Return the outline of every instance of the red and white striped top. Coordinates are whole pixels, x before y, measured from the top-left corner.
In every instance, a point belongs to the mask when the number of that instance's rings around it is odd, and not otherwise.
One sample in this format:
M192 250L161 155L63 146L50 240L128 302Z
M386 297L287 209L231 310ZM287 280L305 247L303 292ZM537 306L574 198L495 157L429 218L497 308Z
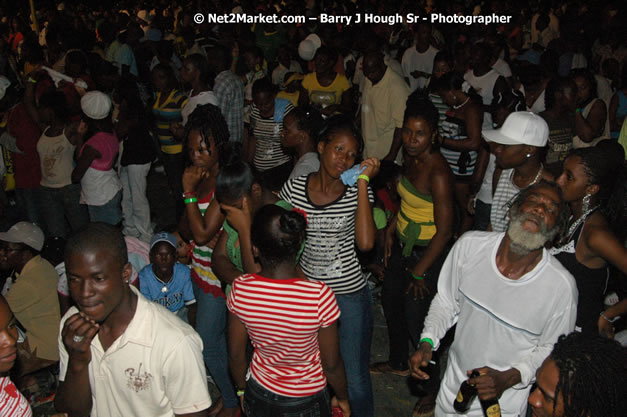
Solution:
M318 339L318 332L321 327L328 327L339 318L340 313L333 291L325 283L296 278L284 280L272 279L253 274L247 274L237 278L227 299L227 305L230 311L239 318L246 327L252 343L255 349L250 368L252 375L257 382L270 391L283 396L298 397L310 396L324 389L327 383L322 369Z
M32 417L32 412L29 404L25 397L19 392L14 384L9 377L0 377L0 416L5 417Z

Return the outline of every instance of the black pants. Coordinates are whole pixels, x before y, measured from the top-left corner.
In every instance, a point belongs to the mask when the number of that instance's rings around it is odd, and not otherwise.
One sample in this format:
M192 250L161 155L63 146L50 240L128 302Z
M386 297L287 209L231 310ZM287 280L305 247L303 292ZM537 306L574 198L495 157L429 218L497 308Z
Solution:
M430 304L437 291L437 283L441 267L448 252L447 250L434 262L424 275L425 281L429 294L425 294L422 299L419 293L415 299L413 293L405 294L412 279L411 270L422 257L425 248L416 246L409 257L403 257L401 245L398 239L393 247L384 278L382 293L382 302L388 329L390 355L389 360L391 366L396 369L408 369L409 350L408 341L416 348L420 337ZM430 366L427 371L432 374L428 385L434 385L436 390L439 385L439 361L436 360L436 366Z

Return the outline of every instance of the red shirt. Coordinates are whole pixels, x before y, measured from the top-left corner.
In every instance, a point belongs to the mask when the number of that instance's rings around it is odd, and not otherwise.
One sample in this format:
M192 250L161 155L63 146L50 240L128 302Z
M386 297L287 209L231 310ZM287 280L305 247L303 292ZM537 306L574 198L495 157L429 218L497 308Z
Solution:
M252 375L256 381L265 388L277 394L292 397L302 397L314 395L325 388L327 381L322 369L318 339L319 328L331 326L339 317L340 313L333 291L322 282L294 278L282 280L267 278L252 273L237 278L227 299L227 307L245 325L255 350L250 367Z
M31 118L28 114L24 103L19 103L9 110L7 125L7 129L8 133L15 137L17 146L24 154L12 153L15 170L15 174L16 188L36 188L40 186L41 175L40 166L40 161L36 146L41 134L39 127Z

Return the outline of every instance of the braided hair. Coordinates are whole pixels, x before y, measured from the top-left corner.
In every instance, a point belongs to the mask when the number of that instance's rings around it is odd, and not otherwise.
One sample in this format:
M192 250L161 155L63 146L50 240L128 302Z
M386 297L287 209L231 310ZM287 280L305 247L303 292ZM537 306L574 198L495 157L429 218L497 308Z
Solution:
M229 139L229 133L227 124L219 108L212 104L206 104L197 107L191 114L185 126L184 140L184 150L183 154L186 159L185 166L191 165L187 144L190 132L194 130L198 131L208 150L211 149L209 137L213 137L215 147L220 156L222 149Z
M581 148L572 151L568 157L575 156L580 157L580 162L588 178L588 185L599 185L599 191L596 195L603 214L619 239L623 239L627 230L627 169L625 165L624 151L619 144L612 140L600 141L597 146L589 148Z
M615 341L596 336L592 337L575 332L568 335L561 335L554 347L550 356L559 370L559 379L555 391L555 399L561 393L564 400L564 416L573 417L613 417L622 414L627 408L627 397L624 392L627 382L627 350Z
M259 209L254 217L251 229L251 241L258 248L260 261L263 267L274 267L282 263L288 262L295 264L296 257L300 249L305 238L305 230L307 225L305 217L300 213L293 211L288 211L274 204L269 204Z

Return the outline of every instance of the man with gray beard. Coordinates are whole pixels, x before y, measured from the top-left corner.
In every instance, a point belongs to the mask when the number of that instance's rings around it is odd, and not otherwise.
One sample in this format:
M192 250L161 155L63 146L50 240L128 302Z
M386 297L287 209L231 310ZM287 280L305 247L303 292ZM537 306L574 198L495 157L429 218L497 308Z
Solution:
M573 277L544 247L566 223L568 214L559 190L555 184L542 180L523 191L515 198L509 211L510 223L507 232L468 232L456 242L442 268L438 283L438 291L430 307L424 326L419 347L410 360L412 376L419 379L429 379L424 370L448 329L457 323L454 340L449 352L447 367L436 402L435 417L457 415L453 405L461 383L475 370L481 375L468 379L477 389L479 398L483 400L499 398L502 416L524 416L526 412L527 398L537 370L548 355L559 336L573 331L576 317L577 291ZM466 416L484 416L479 401L474 399Z

